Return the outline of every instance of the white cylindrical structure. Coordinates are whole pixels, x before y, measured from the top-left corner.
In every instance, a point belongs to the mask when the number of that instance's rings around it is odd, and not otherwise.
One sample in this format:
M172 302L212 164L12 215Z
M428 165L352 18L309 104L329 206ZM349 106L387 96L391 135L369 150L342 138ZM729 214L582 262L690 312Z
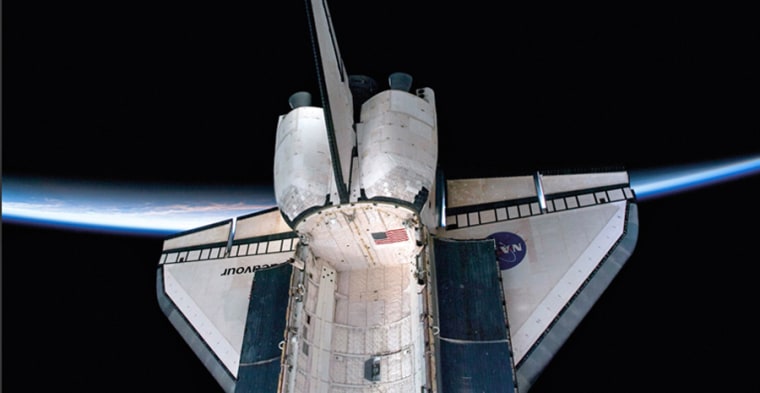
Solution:
M416 198L424 188L428 193L434 186L437 161L437 134L434 96L432 89L420 89L416 95L401 90L389 90L379 93L366 102L362 107L361 119L363 124L358 128L357 140L360 178L359 182L365 196L369 199L378 197L395 199L414 204Z
M291 110L288 114L281 117L278 125L274 161L274 189L278 207L287 218L292 222L302 213L311 208L324 206L330 191L330 182L332 178L332 164L325 125L323 109L307 106L302 106Z

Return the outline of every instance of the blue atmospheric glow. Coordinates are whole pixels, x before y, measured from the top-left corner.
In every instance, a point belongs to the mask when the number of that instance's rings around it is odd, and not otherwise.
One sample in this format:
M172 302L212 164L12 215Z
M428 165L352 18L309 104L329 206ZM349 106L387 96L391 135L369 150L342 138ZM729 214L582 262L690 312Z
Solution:
M723 161L648 170L630 170L629 175L631 187L640 201L683 192L745 177L760 174L760 155L751 157Z
M211 189L195 186L169 188L130 184L97 184L46 179L20 179L4 176L2 191L2 221L56 227L76 230L162 236L204 226L270 208L276 205L272 190L266 187L232 188ZM749 176L760 174L760 155L750 157L706 163L648 170L629 170L630 184L639 201L663 197Z
M19 179L5 176L3 180L2 199L2 219L7 222L104 232L165 235L208 225L269 208L275 205L272 190L263 187L209 188L196 186L178 187L154 187L142 184L99 184L36 178Z
M56 219L40 219L17 215L3 213L2 218L3 222L19 224L30 226L61 229L65 230L102 233L108 234L127 235L133 235L153 237L163 237L183 231L181 229L161 228L147 228L143 226L132 226L116 223L110 224L104 221L103 223L90 223L75 219L67 221Z

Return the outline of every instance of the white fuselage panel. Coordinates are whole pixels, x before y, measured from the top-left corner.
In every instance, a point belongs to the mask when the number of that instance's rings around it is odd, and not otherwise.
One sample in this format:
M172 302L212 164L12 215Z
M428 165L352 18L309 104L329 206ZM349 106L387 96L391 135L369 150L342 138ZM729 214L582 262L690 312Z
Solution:
M298 338L299 343L293 383L284 390L298 392L364 392L387 391L417 391L425 384L424 329L421 291L416 279L416 260L423 247L416 240L416 232L420 230L415 213L410 208L380 203L358 203L325 209L304 219L298 228L306 248L304 283L305 293Z

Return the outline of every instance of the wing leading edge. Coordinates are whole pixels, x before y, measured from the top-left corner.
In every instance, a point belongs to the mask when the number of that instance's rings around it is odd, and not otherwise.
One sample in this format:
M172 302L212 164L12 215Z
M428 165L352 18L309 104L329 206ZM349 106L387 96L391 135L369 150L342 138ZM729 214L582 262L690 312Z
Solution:
M446 184L446 227L437 232L437 237L461 242L482 239L492 239L495 250L501 289L517 385L522 393L528 391L539 375L620 270L634 249L638 234L638 219L634 193L630 189L627 172L622 171L578 174L542 175L478 179L448 180ZM440 263L436 254L436 267Z

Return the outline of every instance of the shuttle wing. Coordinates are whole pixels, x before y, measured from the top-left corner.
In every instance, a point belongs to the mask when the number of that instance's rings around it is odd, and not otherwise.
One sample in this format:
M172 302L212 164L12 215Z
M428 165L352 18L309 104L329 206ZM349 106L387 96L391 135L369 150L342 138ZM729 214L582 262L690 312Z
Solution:
M602 172L581 174L541 175L495 178L452 180L446 182L446 225L436 236L451 241L492 240L497 257L501 294L508 326L515 380L521 391L527 391L548 363L621 268L634 249L638 232L638 221L634 193L630 190L627 172ZM446 310L441 310L440 319L457 318L446 314ZM436 267L441 260L436 254ZM443 375L448 372L444 364Z
M160 307L184 339L223 388L230 392L241 388L241 384L253 384L265 391L274 391L279 377L281 349L277 346L284 338L286 315L290 295L291 265L299 238L286 224L276 208L180 233L165 240L157 271L157 292Z

